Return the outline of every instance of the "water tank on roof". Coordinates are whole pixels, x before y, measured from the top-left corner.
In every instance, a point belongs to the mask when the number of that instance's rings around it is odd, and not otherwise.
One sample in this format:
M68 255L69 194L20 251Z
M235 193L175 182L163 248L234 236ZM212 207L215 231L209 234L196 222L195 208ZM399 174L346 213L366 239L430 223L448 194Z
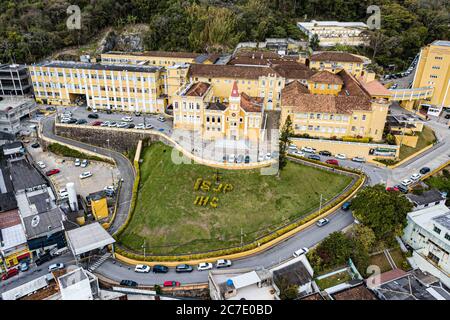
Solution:
M226 282L227 286L233 286L233 281L230 279L229 278Z
M68 193L69 200L69 204L72 211L78 211L78 203L76 191L74 183L71 182L66 184L66 188Z

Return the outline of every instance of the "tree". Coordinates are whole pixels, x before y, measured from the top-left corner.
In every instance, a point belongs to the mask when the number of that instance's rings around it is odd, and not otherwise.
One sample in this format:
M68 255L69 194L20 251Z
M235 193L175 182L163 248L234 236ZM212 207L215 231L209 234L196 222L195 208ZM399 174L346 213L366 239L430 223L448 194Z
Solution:
M293 134L294 132L292 126L292 121L290 115L288 115L286 119L283 127L280 134L279 143L279 167L281 171L286 165L287 163L287 152L289 144L291 144L291 140L290 138Z
M375 234L374 234L373 230L366 226L359 224L354 227L353 232L353 237L362 244L365 249L369 252L372 251L372 247L375 242L376 238Z
M372 229L376 236L377 240L393 240L396 235L400 235L407 224L406 217L407 213L412 210L413 205L402 193L396 192L388 192L382 184L364 188L355 197L352 202L352 208L354 216L364 225Z
M320 42L319 38L317 34L313 34L309 42L309 44L310 48L314 51L318 49L319 47L319 42Z
M288 280L286 278L282 278L277 280L276 283L280 291L280 299L283 300L292 300L298 297L298 285L294 284L290 284Z

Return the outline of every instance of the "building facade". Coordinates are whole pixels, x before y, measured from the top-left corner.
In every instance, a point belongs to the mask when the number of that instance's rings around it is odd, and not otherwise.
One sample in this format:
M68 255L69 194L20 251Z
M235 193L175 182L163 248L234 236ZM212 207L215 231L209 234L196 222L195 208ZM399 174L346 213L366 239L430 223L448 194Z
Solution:
M430 98L420 100L402 101L402 106L409 110L415 109L421 105L428 107L430 114L439 114L442 110L443 107L450 107L450 41L438 40L421 49L412 85L413 90L414 89L433 87L433 92Z
M32 93L32 87L27 67L23 65L13 64L14 65L0 64L0 95L12 96L21 96L28 95Z
M310 22L298 22L297 25L301 31L305 33L310 40L315 33L319 39L319 45L324 47L331 46L335 46L338 44L354 46L366 45L368 42L367 38L363 33L363 31L368 30L368 26L364 23L360 22L349 22L327 21L319 21L313 20Z
M213 140L219 139L238 140L259 140L261 133L264 110L261 98L254 98L243 92L239 93L238 84L236 80L226 102L222 102L214 97L212 85L205 82L196 82L188 85L180 90L173 98L174 128L197 131L201 133L204 139Z
M316 70L321 71L325 70L334 73L336 73L344 69L351 74L357 77L361 76L364 73L363 68L364 60L361 58L355 55L343 52L329 51L313 54L310 58L310 63L309 67Z
M162 113L168 100L164 90L165 86L164 82L163 69L159 67L126 65L108 65L98 64L54 61L30 66L30 73L33 84L36 99L39 103L61 105L73 105L81 99L87 106L98 109L107 109L129 112L140 111L138 112Z
M30 116L35 113L37 108L34 99L23 97L17 96L11 97L13 96L0 96L0 131L14 135L20 131L20 119L26 116Z
M295 134L314 137L331 138L368 138L375 141L381 141L389 105L388 99L373 99L360 83L346 71L342 70L336 74L326 71L320 71L310 78L306 86L296 80L288 85L282 90L281 125L286 121L287 116L291 117Z

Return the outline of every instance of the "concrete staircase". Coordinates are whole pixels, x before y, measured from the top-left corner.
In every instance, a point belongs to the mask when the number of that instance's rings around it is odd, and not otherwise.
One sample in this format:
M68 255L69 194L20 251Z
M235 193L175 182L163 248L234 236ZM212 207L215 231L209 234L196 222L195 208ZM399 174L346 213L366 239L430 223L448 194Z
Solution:
M107 252L96 261L92 264L91 265L88 269L88 271L92 272L102 265L110 256L111 258L111 253Z

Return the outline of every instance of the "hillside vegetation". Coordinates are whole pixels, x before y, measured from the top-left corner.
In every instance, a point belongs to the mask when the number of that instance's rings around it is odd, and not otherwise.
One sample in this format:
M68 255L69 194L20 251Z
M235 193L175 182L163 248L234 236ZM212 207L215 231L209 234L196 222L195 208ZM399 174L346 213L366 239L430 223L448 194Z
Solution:
M449 2L444 0L423 1L419 0L309 0L143 0L5 0L0 2L0 61L7 62L31 63L51 55L54 52L67 47L80 46L90 42L101 31L111 27L119 31L125 26L135 24L148 24L148 30L144 32L144 42L146 50L180 50L200 52L216 52L231 51L239 41L260 41L268 37L290 37L300 40L303 36L296 26L297 21L314 19L318 20L329 19L344 21L367 21L366 7L372 4L380 5L382 17L381 24L382 29L371 33L371 48L360 50L384 66L394 63L400 68L404 67L420 48L436 39L449 39ZM78 5L82 11L81 30L68 30L66 26L67 15L66 10L71 5Z

